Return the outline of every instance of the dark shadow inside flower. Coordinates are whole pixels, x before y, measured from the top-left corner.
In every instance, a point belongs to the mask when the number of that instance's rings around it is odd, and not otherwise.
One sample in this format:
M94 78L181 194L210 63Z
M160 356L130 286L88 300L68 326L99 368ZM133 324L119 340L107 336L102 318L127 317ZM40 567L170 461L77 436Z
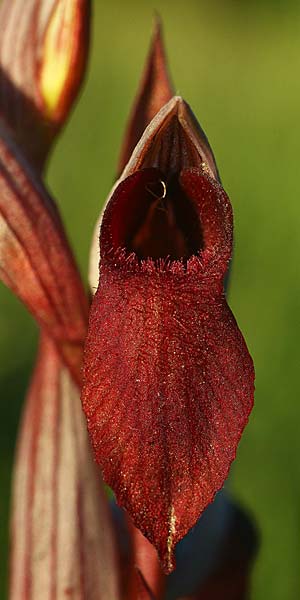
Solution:
M132 215L132 220L128 224L127 230L122 231L123 237L112 241L118 246L125 247L128 252L134 252L139 259L151 258L155 260L162 258L169 258L173 260L186 260L201 250L203 243L201 224L196 208L192 199L188 198L180 186L175 176L167 183L158 170L153 175L151 169L151 180L145 185L143 193L134 189L131 195L127 196L126 210ZM124 220L124 215L120 214L119 218Z
M139 260L148 259L156 260L161 259L180 260L185 261L194 255L198 254L203 247L203 236L201 222L195 201L186 194L175 175L168 180L158 169L144 169L123 182L122 187L126 188L126 194L121 192L117 196L118 207L113 212L113 218L110 225L111 231L111 240L113 249L124 248L128 254L134 253Z
M152 194L152 200L148 203L143 221L129 243L139 259L149 258L156 259L168 257L173 260L187 259L198 252L202 247L203 239L201 225L193 201L188 198L180 187L175 177L168 185L162 179L146 188L146 192Z

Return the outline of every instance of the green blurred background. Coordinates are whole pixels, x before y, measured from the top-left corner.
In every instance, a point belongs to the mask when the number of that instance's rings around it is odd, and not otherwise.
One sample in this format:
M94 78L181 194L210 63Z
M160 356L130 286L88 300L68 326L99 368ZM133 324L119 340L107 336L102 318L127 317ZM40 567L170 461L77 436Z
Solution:
M120 140L148 47L153 10L157 9L163 18L170 65L176 89L190 104L207 134L215 153L224 186L233 202L235 218L235 254L229 298L230 304L247 341L256 366L256 405L240 446L231 479L232 492L253 514L261 529L262 547L255 567L252 596L254 600L298 600L300 596L300 466L299 345L300 165L300 2L245 1L159 0L94 2L94 3L94 32L89 74L81 99L54 152L48 173L48 183L61 208L82 272L86 278L89 243L96 218L112 183ZM17 300L1 285L0 294L0 385L2 399L1 437L0 446L1 475L0 514L1 522L0 599L5 598L8 506L12 460L19 415L36 350L37 330L32 320Z

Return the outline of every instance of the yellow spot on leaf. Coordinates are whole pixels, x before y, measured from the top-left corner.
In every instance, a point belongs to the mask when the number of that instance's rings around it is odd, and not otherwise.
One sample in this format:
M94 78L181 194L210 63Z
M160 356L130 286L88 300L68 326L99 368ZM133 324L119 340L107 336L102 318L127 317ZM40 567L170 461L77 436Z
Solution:
M60 0L54 10L45 35L44 44L42 55L40 78L40 90L45 106L47 116L51 118L58 106L62 95L63 95L72 64L74 44L76 44L76 16L77 2L74 0Z
M176 518L175 511L173 505L170 506L169 519L169 534L167 540L168 565L168 568L171 569L173 565L172 562L173 546L173 542L176 531Z

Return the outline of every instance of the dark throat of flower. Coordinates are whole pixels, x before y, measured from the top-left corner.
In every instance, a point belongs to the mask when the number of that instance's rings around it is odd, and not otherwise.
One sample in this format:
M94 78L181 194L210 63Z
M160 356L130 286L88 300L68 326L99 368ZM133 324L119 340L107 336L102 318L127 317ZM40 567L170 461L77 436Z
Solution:
M156 262L161 260L170 262L179 261L185 267L191 256L199 256L205 245L203 227L200 214L199 197L193 198L186 190L181 180L181 175L188 169L192 169L203 175L205 171L205 162L183 128L176 113L171 115L153 137L142 153L137 170L119 185L108 205L102 225L102 238L106 246L103 250L114 254L122 250L125 255L133 257L139 262L149 260ZM104 234L108 227L109 235Z
M117 268L121 264L138 268L173 269L183 271L196 267L198 272L206 272L209 264L222 277L226 269L231 252L232 238L232 217L230 203L219 181L209 146L205 136L189 108L182 99L175 97L157 116L146 130L111 197L105 209L101 226L100 241L101 264L107 260ZM216 263L221 260L222 265L216 270Z
M193 201L186 194L179 184L178 175L166 176L157 169L148 169L142 172L142 179L147 179L142 190L136 187L128 197L125 209L130 219L123 213L119 213L119 218L125 227L120 226L112 241L114 247L124 247L127 253L134 253L139 260L151 259L153 260L164 259L186 261L193 255L197 255L203 246L203 239L200 219Z

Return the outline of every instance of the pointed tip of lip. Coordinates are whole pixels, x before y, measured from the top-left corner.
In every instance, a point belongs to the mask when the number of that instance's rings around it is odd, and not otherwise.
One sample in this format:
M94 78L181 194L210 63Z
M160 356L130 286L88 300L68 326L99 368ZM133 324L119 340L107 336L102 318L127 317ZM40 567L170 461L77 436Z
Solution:
M186 107L187 105L186 101L184 100L182 96L178 95L175 95L173 98L175 106L179 109L183 107Z
M187 109L191 110L188 104L183 98L182 96L178 95L174 95L166 104L164 108L167 114L168 112L171 116L171 114L176 115L180 118L180 117Z
M134 150L121 175L122 180L141 167L142 163L145 167L145 157L150 147L155 136L165 128L169 126L171 120L176 119L181 127L183 135L188 139L190 144L195 148L195 152L201 157L201 168L205 168L210 176L217 181L220 181L216 164L213 154L206 136L198 122L189 104L179 95L175 95L167 101L154 117L145 130ZM152 162L147 165L153 166Z

